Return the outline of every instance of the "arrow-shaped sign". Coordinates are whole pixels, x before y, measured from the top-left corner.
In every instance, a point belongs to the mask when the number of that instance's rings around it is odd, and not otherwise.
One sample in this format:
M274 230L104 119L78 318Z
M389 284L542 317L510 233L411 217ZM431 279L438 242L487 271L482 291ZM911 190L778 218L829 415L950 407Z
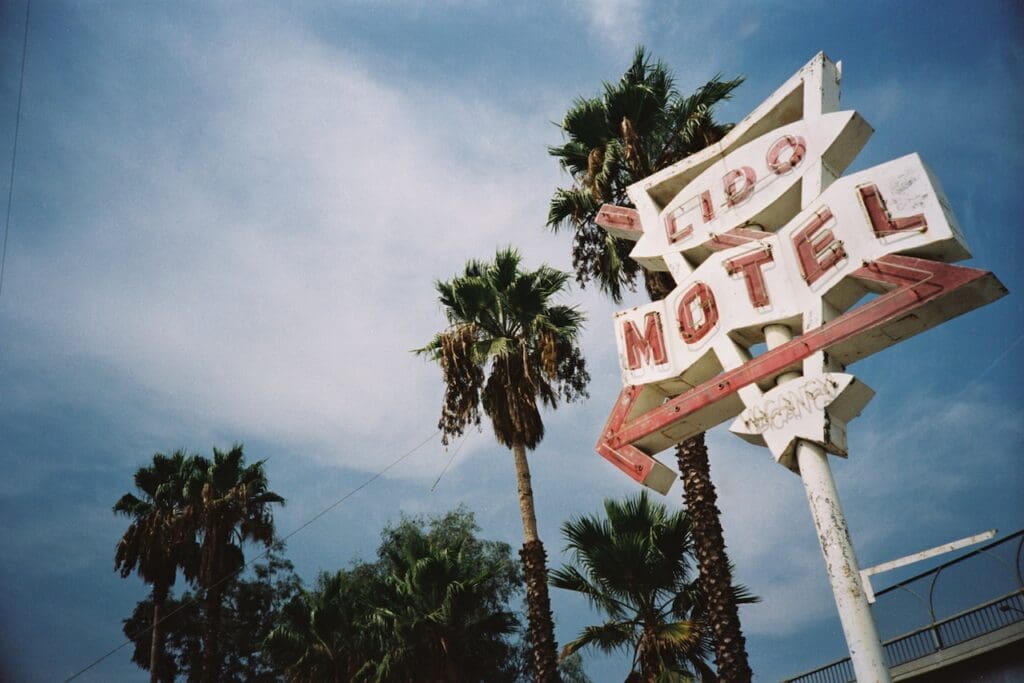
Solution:
M596 451L637 481L666 494L674 479L672 471L649 456L661 450L662 439L655 439L650 454L634 445L673 427L670 443L678 442L723 421L722 413L738 414L742 408L736 392L749 385L770 383L782 373L800 368L801 361L822 350L844 366L961 314L1002 297L1008 292L991 272L900 255L886 255L854 271L851 276L863 283L892 290L734 369L727 370L681 394L661 403L663 396L643 385L624 387L596 446Z

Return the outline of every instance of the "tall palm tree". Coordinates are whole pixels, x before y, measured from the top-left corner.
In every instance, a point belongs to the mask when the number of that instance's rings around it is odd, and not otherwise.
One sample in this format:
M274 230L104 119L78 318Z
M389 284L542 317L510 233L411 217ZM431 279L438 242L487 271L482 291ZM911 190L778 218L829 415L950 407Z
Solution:
M196 531L200 539L197 575L198 582L204 593L203 682L212 683L218 679L219 655L218 634L222 601L228 578L244 566L243 542L258 542L269 548L274 541L273 504L283 504L285 499L269 489L262 461L246 466L242 446L236 444L229 452L223 452L215 448L212 461L197 455L184 464L186 505L184 518L187 527Z
M708 682L719 680L708 664L712 649L704 626L706 602L697 582L691 575L690 555L692 551L689 519L682 510L669 513L664 505L653 501L643 492L623 501L605 500L605 517L585 516L565 522L561 530L577 566L568 565L552 572L551 585L577 592L609 617L603 624L585 627L579 637L565 646L563 657L587 647L594 647L607 652L622 649L632 650L633 659L629 680L644 681L691 680L694 675ZM733 587L733 597L739 602L755 601L742 587Z
M115 569L125 578L135 569L144 581L152 585L152 623L150 639L149 667L152 683L161 679L173 680L175 671L165 671L163 648L162 612L170 590L175 582L179 566L189 574L193 567L194 545L182 537L181 524L184 505L182 471L187 456L180 450L168 456L157 452L153 457L152 464L138 469L134 476L135 485L142 498L127 492L113 507L113 512L130 517L132 521L117 545L115 556Z
M728 99L744 79L723 80L718 75L686 97L677 92L670 72L662 61L651 62L642 46L636 50L632 64L617 83L605 83L601 96L576 99L560 124L566 141L547 150L572 177L573 187L556 189L549 206L548 226L556 232L568 228L573 231L573 266L581 286L593 281L616 302L620 302L624 289L633 289L640 273L652 298L663 298L673 286L667 274L645 270L628 258L633 242L611 236L594 222L602 203L631 206L626 187L720 140L733 126L714 121L714 105Z
M630 206L626 187L720 140L733 126L714 121L714 105L728 99L744 79L723 80L716 76L688 96L679 95L667 66L659 61L652 63L641 46L636 50L632 64L617 83L605 83L602 96L577 99L561 123L566 143L548 149L575 181L573 187L557 189L550 202L548 225L556 231L565 227L574 231L573 264L580 284L596 281L600 289L619 303L624 289L632 289L640 272L651 300L663 299L675 285L667 273L644 270L628 257L633 242L615 238L596 225L595 218L602 202ZM703 433L678 445L677 458L683 481L684 497L691 519L702 588L708 596L719 676L726 681L750 681L751 675L736 607L731 597L731 575L720 522L716 491L711 478Z
M526 584L529 632L537 681L558 681L556 645L547 586L546 555L538 534L527 452L537 446L545 434L538 401L553 409L561 399L570 402L586 396L585 388L589 378L577 342L584 316L575 308L551 303L554 297L563 291L569 275L544 265L533 271L520 271L520 255L511 248L499 250L493 263L469 261L462 275L435 284L450 325L419 352L440 363L446 388L439 425L446 441L472 424L480 425L480 406L492 423L496 439L513 452L525 544L520 552Z

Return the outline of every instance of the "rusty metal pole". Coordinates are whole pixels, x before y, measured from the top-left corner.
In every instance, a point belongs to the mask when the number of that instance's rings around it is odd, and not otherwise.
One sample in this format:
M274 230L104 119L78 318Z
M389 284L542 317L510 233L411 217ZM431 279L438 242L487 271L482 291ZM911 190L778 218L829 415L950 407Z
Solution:
M825 449L816 444L801 440L796 445L797 463L818 536L826 567L857 681L861 683L892 683L878 633L861 581L859 566L854 551ZM792 339L792 331L786 325L769 325L764 328L766 344L770 350ZM790 372L778 377L777 385L799 378L800 373Z

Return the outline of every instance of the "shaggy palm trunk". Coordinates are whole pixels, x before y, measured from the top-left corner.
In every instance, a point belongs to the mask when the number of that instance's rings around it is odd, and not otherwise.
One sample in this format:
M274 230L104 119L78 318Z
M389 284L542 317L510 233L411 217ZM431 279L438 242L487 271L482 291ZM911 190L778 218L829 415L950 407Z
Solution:
M548 590L548 578L545 550L538 536L531 480L525 447L517 443L512 449L515 463L517 486L525 541L520 553L526 585L528 628L534 663L535 680L539 683L556 683L560 680L557 662L557 644L554 636L553 621Z
M705 595L707 616L713 635L719 680L728 683L750 682L752 676L732 589L732 582L717 505L717 496L711 477L704 435L700 434L681 443L677 448L678 463L684 486L684 497L691 523L691 531L700 574L700 583Z
M161 621L162 617L162 610L168 594L168 588L166 584L154 584L152 594L153 606L151 636L150 661L151 683L158 683L161 675L159 670L163 645L163 634Z
M676 285L674 280L670 273L661 271L656 271L644 270L644 284L649 297L653 301L658 301L663 299L671 293Z
M691 521L691 532L698 561L700 587L706 596L707 616L714 641L719 680L729 683L750 681L752 677L732 589L732 579L717 506L717 493L711 478L704 433L682 442L677 448L677 459L684 486L684 503ZM645 285L651 300L660 300L669 294L676 285L669 273L644 269Z
M656 635L651 627L645 626L641 638L638 655L641 676L640 677L643 683L655 683L661 672L661 668L656 647Z

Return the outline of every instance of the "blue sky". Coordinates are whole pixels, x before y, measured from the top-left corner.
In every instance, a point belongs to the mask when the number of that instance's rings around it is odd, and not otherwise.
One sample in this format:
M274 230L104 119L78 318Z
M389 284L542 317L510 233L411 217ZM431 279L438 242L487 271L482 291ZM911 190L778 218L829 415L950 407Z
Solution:
M266 459L272 486L290 502L276 517L282 533L295 528L433 432L441 395L439 371L409 353L443 324L431 283L505 243L520 246L528 262L569 268L569 239L544 229L548 198L567 178L545 151L561 139L555 125L574 98L621 74L638 42L671 65L686 92L718 73L748 79L718 117L736 122L821 49L843 64L843 107L858 110L877 130L851 171L918 151L940 179L974 251L973 265L995 271L1011 295L854 366L851 370L879 393L850 430L851 457L833 466L858 554L864 567L996 526L1007 533L1024 526L1021 261L1024 17L1015 3L654 3L641 0L507 4L478 2L300 3L287 10L270 3L35 3L32 10L6 269L0 303L0 586L0 671L13 681L61 680L121 642L120 623L147 589L112 572L114 546L125 524L109 510L153 452L244 442L249 458ZM777 680L844 654L844 644L799 479L720 427L708 435L726 538L739 578L764 600L741 613L757 680ZM464 502L476 511L485 536L521 543L511 459L486 431L471 435L435 491L430 488L449 457L436 441L289 541L288 552L304 579L373 554L379 528L400 513L435 513ZM558 526L570 516L597 511L602 498L633 492L633 485L591 451L619 386L609 302L578 288L569 296L590 315L584 346L593 377L590 400L547 416L547 438L532 456L540 529L553 563L561 562ZM6 174L13 142L25 0L0 3L0 149ZM563 644L592 618L583 602L555 591L557 638ZM103 662L80 680L145 680L125 649ZM596 681L623 680L625 658L592 658L587 668ZM666 499L678 505L679 484Z

